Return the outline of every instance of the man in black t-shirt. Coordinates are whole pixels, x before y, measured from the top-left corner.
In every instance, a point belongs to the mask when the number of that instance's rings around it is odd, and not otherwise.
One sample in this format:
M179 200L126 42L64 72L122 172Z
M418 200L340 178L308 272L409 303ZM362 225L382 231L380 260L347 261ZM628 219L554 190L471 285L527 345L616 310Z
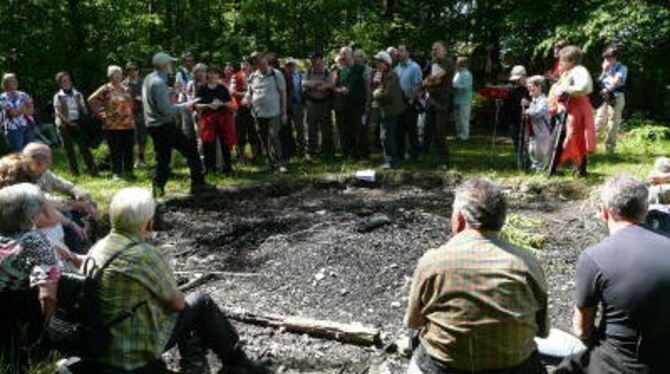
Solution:
M663 351L670 341L670 238L641 226L648 209L648 189L642 182L632 177L619 176L607 181L602 190L601 218L606 222L610 236L598 244L587 249L580 255L577 265L574 325L575 332L580 339L588 340L589 349L585 352L569 358L562 363L555 373L670 373L670 356ZM601 307L601 319L597 328L595 322L597 307Z
M215 67L209 67L207 71L207 84L200 86L196 92L196 97L200 99L196 107L200 114L200 135L203 145L203 150L205 161L205 167L207 172L213 172L216 168L216 145L217 139L220 143L223 157L223 173L228 174L232 172L231 157L230 148L236 144L235 126L233 124L231 112L231 97L229 91L224 85L220 83L220 70Z

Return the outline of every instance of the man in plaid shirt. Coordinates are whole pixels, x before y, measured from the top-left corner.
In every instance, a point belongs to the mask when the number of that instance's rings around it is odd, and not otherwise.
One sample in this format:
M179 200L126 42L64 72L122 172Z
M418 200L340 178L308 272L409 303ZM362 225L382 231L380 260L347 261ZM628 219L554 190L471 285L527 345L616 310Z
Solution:
M98 357L87 357L87 363L80 369L82 373L117 374L144 374L163 373L163 364L160 359L163 352L177 345L180 349L182 373L194 374L209 373L206 358L206 350L192 346L202 344L213 351L222 362L225 372L262 373L263 369L249 360L238 345L239 338L235 330L212 299L204 293L197 293L186 296L180 291L167 261L157 248L145 241L151 234L156 204L149 191L138 188L127 188L116 194L111 202L109 213L112 229L111 233L92 248L90 254L98 268L120 251L124 252L114 259L102 272L99 297L103 320L108 324L126 312L131 312L130 317L112 325L110 329L113 339L106 352ZM85 272L90 273L93 267L85 266Z
M415 352L408 373L479 373L494 370L496 374L511 373L544 373L545 369L540 362L534 341L535 336L546 337L549 331L546 283L543 272L538 262L528 251L518 248L501 238L498 234L505 222L507 204L501 189L488 179L473 179L467 181L456 190L451 223L455 236L442 247L428 251L419 261L413 279L405 321L406 327L420 329L420 345Z

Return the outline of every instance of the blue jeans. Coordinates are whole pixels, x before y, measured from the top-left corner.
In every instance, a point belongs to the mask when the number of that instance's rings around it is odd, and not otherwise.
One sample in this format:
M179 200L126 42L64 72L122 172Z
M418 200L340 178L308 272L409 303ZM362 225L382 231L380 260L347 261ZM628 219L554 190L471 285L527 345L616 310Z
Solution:
M384 162L388 164L392 167L398 167L398 159L397 128L398 120L397 116L392 118L383 118L382 123L380 137L382 144L384 156Z
M19 129L11 130L7 130L6 134L9 144L11 152L21 152L26 145L31 142L35 141L36 138L34 129L32 125L27 126Z

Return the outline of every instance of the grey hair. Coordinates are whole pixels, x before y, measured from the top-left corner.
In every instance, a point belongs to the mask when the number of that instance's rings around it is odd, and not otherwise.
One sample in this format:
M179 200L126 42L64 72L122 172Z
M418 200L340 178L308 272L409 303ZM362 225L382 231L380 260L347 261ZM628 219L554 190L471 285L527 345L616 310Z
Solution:
M527 79L527 83L542 88L544 84L545 80L545 79L543 76L539 75L534 75Z
M477 230L487 230L498 231L502 229L506 218L507 208L507 203L501 188L488 178L474 178L464 181L455 191L455 196L453 206L454 211L459 211L463 216L468 226Z
M353 51L353 56L357 56L362 58L366 58L367 57L366 52L362 49L357 49Z
M660 157L656 159L654 166L654 170L661 173L669 173L670 171L670 158L664 157Z
M110 205L109 212L111 227L117 230L128 233L136 233L154 217L156 207L156 203L149 190L140 188L133 187L123 189L116 193L113 198Z
M48 145L41 143L36 142L32 142L27 145L23 148L22 154L29 159L38 162L36 163L44 164L48 162L52 159L52 150Z
M648 210L648 197L649 193L648 189L644 183L636 178L630 176L623 175L611 177L607 179L601 189L601 200L607 207L614 218L632 220L638 222L644 220Z
M107 69L107 77L110 78L111 78L113 74L118 73L122 75L123 75L123 70L120 66L116 65L109 65Z
M46 202L45 198L40 188L35 185L27 183L20 183L0 189L0 233L6 235L11 235L28 231L32 229L39 214L45 206Z

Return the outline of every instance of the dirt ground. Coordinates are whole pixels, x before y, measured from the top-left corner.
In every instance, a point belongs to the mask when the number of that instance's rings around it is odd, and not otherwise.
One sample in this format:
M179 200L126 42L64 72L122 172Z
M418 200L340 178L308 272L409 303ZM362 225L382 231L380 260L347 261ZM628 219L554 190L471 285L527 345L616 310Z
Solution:
M256 313L273 313L344 322L357 322L380 328L385 346L403 333L402 323L412 273L418 259L425 251L449 240L449 218L454 187L460 178L453 174L387 178L387 182L371 186L334 179L311 182L284 183L236 188L207 199L179 199L166 202L159 210L158 241L171 259L184 282L200 273L219 271L243 273L239 275L223 275L198 288L212 294L222 306L243 308ZM523 185L507 189L511 213L541 220L543 225L529 230L548 236L544 246L536 252L545 269L550 287L550 306L553 327L569 330L572 305L570 300L574 285L574 264L580 251L604 236L604 228L594 217L594 205L570 185ZM247 351L254 356L272 359L276 372L307 373L400 373L406 368L407 359L378 348L349 345L236 322ZM360 223L378 212L390 217L391 223L368 232L359 232Z

